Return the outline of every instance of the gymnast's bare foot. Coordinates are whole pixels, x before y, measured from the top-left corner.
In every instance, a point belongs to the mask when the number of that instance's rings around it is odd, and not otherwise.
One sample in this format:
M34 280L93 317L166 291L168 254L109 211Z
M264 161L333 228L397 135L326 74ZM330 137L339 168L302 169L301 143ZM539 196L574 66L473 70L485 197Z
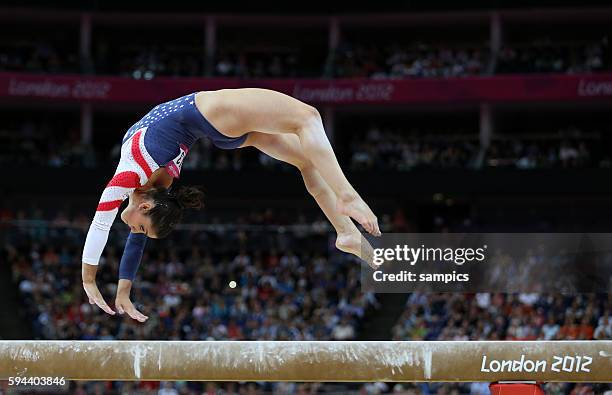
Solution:
M379 268L373 263L373 248L367 239L359 232L356 229L355 232L338 234L336 241L336 247L341 251L355 255L367 263L371 267L375 270Z
M359 195L355 194L353 197L346 199L337 199L337 209L341 214L346 215L356 220L360 224L362 225L367 232L375 236L380 236L381 234L378 223L377 218L369 207Z

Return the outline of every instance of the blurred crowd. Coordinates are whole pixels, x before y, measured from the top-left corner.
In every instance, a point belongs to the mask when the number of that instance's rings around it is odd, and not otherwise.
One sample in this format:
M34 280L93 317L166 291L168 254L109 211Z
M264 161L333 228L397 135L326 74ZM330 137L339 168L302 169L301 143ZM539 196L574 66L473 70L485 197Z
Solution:
M404 310L392 330L394 340L445 340L449 341L490 340L612 340L612 294L584 294L576 296L543 294L512 294L494 293L460 294L453 293L433 294L412 293L408 299ZM602 393L611 388L607 385L581 385L562 383L545 384L545 394L587 394ZM429 390L447 394L454 393L487 394L486 384L481 383L464 384L434 384L429 386ZM413 394L426 393L418 388Z
M437 134L425 135L422 131L387 128L372 126L363 135L355 134L350 140L348 149L350 154L345 157L350 160L350 167L355 170L378 169L403 171L418 168L463 168L473 166L479 151L479 142L470 136L462 137L461 132L454 136Z
M36 116L24 121L16 119L5 118L6 123L0 130L0 165L20 166L63 167L79 167L92 168L98 166L101 160L105 160L101 154L95 150L93 144L85 144L81 142L79 125L75 122L65 122L61 118L43 117Z
M151 318L145 325L138 325L129 319L115 320L93 311L83 294L80 282L80 254L70 247L83 240L83 233L61 235L52 245L49 240L38 240L33 244L11 243L7 254L26 307L32 316L34 338L42 339L153 339L186 340L226 339L245 340L261 339L266 340L345 340L355 338L356 326L368 307L375 303L374 296L358 292L358 264L342 257L329 257L320 253L306 254L293 252L296 246L291 238L272 235L249 235L245 233L234 238L228 235L190 234L192 240L198 238L197 247L150 249L143 258L144 263L133 291L133 300L144 307ZM107 245L108 251L102 263L99 283L108 299L112 301L122 242ZM302 238L299 243L328 245L325 234ZM234 279L238 285L234 290L227 285ZM232 252L235 245L242 246L237 253Z
M299 60L296 54L286 54L280 53L250 55L245 53L222 55L216 62L214 72L216 76L223 77L254 78L295 78L307 76L312 74L311 70L301 68Z
M421 168L470 168L505 167L522 169L608 167L612 166L610 154L601 142L600 136L586 136L579 130L573 128L569 131L558 131L554 133L516 136L507 135L496 138L486 148L481 146L475 133L471 135L458 131L454 133L426 133L412 130L402 130L372 126L364 134L356 134L351 140L348 147L350 160L348 164L354 170L372 169L404 171Z
M144 324L139 324L127 317L109 317L91 306L82 290L80 277L81 251L85 227L61 227L61 223L79 223L57 216L50 224L41 220L27 227L11 228L3 237L3 254L12 268L13 280L20 290L22 305L32 326L33 338L40 339L124 340L133 339L178 340L354 340L367 309L378 307L374 294L360 292L359 279L360 265L347 255L333 251L333 241L326 226L289 232L227 231L221 227L210 231L176 231L168 240L149 242L132 293L132 299L150 319ZM112 233L100 266L97 280L102 293L112 305L116 288L116 275L126 233L118 229ZM189 391L204 391L203 385L188 383ZM264 387L257 385L258 390L276 390L272 386ZM236 288L229 287L229 281L236 281Z
M77 52L69 49L64 46L61 47L41 40L36 42L4 42L0 43L0 71L29 72L41 72L54 74L63 73L77 73L84 71L82 67L84 60L79 57Z
M528 44L503 47L496 59L497 63L496 72L501 74L516 73L584 73L601 71L610 69L610 43L606 36L600 40L589 43L581 43L561 44L554 42L548 38L540 39Z
M267 49L264 43L259 50L221 50L214 59L206 60L201 46L195 42L181 47L169 45L141 44L137 46L103 41L96 42L92 56L80 56L76 50L77 46L61 46L42 41L13 44L0 44L0 71L23 71L53 73L77 73L126 76L138 79L152 79L159 76L188 77L211 76L245 78L294 78L305 77L399 79L406 78L438 78L517 73L571 73L596 72L610 69L610 48L607 36L595 41L572 43L556 41L544 37L528 43L506 45L497 53L492 53L486 44L460 45L421 42L401 43L395 41L366 44L357 40L342 42L325 56L326 49L322 48L320 53L305 53ZM311 60L324 58L319 65Z
M340 162L352 170L387 170L406 171L414 169L483 168L501 167L524 169L567 168L608 168L612 166L612 160L607 143L599 132L588 134L581 130L574 128L547 133L517 134L507 134L494 137L486 149L480 145L477 134L458 129L454 130L425 132L419 128L407 129L403 127L380 127L375 125L362 132L355 132L350 135L337 132L335 150ZM120 136L111 141L105 130L96 133L105 135L98 138L108 140L106 144L86 144L81 141L78 123L45 119L11 122L9 117L5 126L0 132L0 164L8 166L34 165L44 167L60 168L67 167L94 168L110 163L118 163L120 152ZM184 164L184 169L201 170L238 171L255 168L285 170L292 167L252 148L236 150L220 150L207 139L202 139L192 146ZM118 137L121 130L113 130Z
M117 74L126 77L149 80L159 76L179 77L199 77L204 75L204 66L203 57L197 53L169 51L158 46L139 48L139 49L120 56L120 61L116 64L108 62L109 54L103 51L98 51L90 67L89 72L99 74Z
M503 140L494 140L487 150L484 165L492 167L513 167L521 169L555 168L611 167L610 157L607 152L602 152L597 140L563 139L527 139L523 140L515 139L507 139Z
M491 58L489 50L481 48L455 48L423 44L403 45L395 44L387 46L375 45L368 46L356 44L343 43L335 51L331 53L326 66L326 76L340 78L373 78L377 79L390 78L398 79L405 78L431 78L456 77L483 74L487 72Z
M83 241L91 219L91 212L14 209L8 200L0 203L0 261L11 267L11 283L18 291L22 317L34 339L131 340L359 340L370 313L384 308L376 295L360 291L360 264L353 257L337 252L330 226L323 217L284 217L276 209L235 214L227 217L205 218L206 227L177 229L167 240L149 241L131 296L137 307L151 318L143 325L124 316L109 317L90 305L82 289L80 267ZM78 45L58 45L50 41L0 42L0 71L63 74L119 75L147 81L159 77L298 78L310 77L391 79L456 77L520 73L592 73L611 69L611 48L607 37L589 42L562 42L545 38L522 44L510 43L494 54L486 44L445 45L424 42L400 43L395 39L375 44L344 40L329 54L324 45L320 54L270 50L230 52L221 40L216 58L206 60L202 43L184 46L138 45L124 48L123 43L98 42L94 33L91 57L79 56ZM612 296L599 294L571 296L525 293L431 294L412 293L390 333L397 340L612 340ZM612 160L602 138L573 130L533 136L527 134L495 136L487 147L481 146L477 134L460 130L426 134L421 128L410 129L373 126L361 133L336 132L336 148L340 161L352 170L394 170L503 167L520 169L612 167ZM40 120L15 121L9 116L0 131L0 166L95 167L117 162L120 151L119 138L108 142L82 143L77 116L70 122L49 116ZM368 395L387 393L413 395L488 394L487 384L398 384L372 383L361 385L275 383L71 383L71 394L127 393L168 395L191 394L229 395L334 393ZM290 166L254 150L219 150L204 138L192 147L183 166L186 170L242 170L247 168L286 169ZM98 284L106 300L113 305L118 268L128 229L115 227L111 235L98 271ZM579 395L604 392L608 387L585 384L547 384L546 393ZM412 229L401 209L392 214L380 213L381 230L400 232ZM22 221L19 226L6 221Z
M360 265L352 258L334 250L329 225L321 218L295 218L288 220L269 210L257 211L235 218L235 224L276 225L289 222L303 227L256 229L226 228L217 218L204 230L187 229L174 232L169 239L149 242L132 294L135 305L151 318L142 326L126 317L105 315L87 302L80 280L80 253L85 232L89 225L89 216L77 211L71 212L15 209L8 205L0 209L1 258L11 266L13 283L18 288L25 321L31 324L32 337L39 339L81 339L254 340L357 340L368 314L383 307L375 295L361 292L359 282ZM398 340L525 340L612 339L612 296L599 294L568 296L545 294L509 294L495 293L461 294L413 293L408 298L403 312L391 330L392 338ZM385 393L408 394L489 394L486 384L390 384L380 383L342 386L318 384L212 383L124 383L101 382L73 384L72 393L199 394L298 394L335 393L372 395ZM98 271L98 284L106 300L112 305L116 288L116 275L126 233L121 227L115 227ZM569 394L603 392L602 388L548 384L546 390L556 394ZM400 212L393 215L381 215L382 228L388 231L406 231L405 217ZM14 220L28 221L17 227L6 223ZM238 284L234 289L228 285L232 279Z
M36 120L32 119L21 122L16 119L14 123L7 119L7 123L0 130L0 165L15 166L35 166L55 168L73 167L78 168L95 168L110 163L116 164L119 160L121 143L121 127L111 131L117 136L110 148L105 149L104 144L100 145L98 139L92 143L84 143L81 139L79 126L76 120L53 121L45 118ZM200 139L190 150L183 168L201 170L231 170L236 171L252 167L288 169L287 165L253 149L247 150L222 150L215 147L209 139ZM109 140L109 135L102 135L99 140ZM107 130L98 130L98 134L106 134Z
M470 294L428 294L412 293L404 311L393 329L393 338L398 339L427 340L612 340L612 295L604 294L588 294L576 296L525 293L519 294L486 293Z

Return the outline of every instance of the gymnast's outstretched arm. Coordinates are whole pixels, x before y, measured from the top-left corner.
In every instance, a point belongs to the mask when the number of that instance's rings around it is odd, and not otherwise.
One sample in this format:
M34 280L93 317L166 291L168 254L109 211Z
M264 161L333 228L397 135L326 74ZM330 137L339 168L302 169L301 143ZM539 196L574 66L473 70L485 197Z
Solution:
M108 239L109 232L118 212L119 207L122 203L135 189L141 185L138 176L123 172L118 170L113 177L108 183L102 194L95 214L87 234L83 250L82 261L82 275L83 287L88 297L90 304L97 304L103 311L114 316L115 312L108 305L101 294L96 283L96 275L100 259L104 248Z
M138 311L131 301L130 296L131 288L141 261L148 237L142 233L129 233L119 267L119 279L115 302L115 307L119 314L127 313L132 318L140 322L146 321L148 317Z
M128 140L123 143L119 163L113 176L109 181L103 191L87 234L82 255L82 283L90 304L95 304L108 314L114 315L115 313L107 304L97 286L96 281L96 274L101 256L107 242L110 230L122 203L126 199L138 188L146 183L147 177L142 170L133 165L132 154L132 148L138 148L141 143L141 133L137 133Z

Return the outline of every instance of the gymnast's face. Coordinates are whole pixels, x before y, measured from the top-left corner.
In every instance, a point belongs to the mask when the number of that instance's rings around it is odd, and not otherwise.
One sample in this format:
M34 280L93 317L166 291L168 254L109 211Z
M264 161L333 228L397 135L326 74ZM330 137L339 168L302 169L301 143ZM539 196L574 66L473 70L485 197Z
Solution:
M151 222L151 218L148 214L149 210L154 207L153 201L148 199L140 200L133 199L123 211L121 214L121 220L129 226L132 233L144 233L147 237L156 238L155 232Z

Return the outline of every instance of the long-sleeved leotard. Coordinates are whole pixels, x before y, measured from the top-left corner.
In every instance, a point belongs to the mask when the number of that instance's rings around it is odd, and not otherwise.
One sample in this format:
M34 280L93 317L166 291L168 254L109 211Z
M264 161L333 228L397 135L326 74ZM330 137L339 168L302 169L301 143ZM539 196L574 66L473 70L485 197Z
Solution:
M156 106L128 130L123 139L120 162L114 175L104 190L86 238L83 254L83 263L97 265L107 241L109 232L123 201L136 189L146 184L153 172L163 166L172 177L178 177L185 158L191 145L201 137L207 137L218 147L224 149L233 149L239 147L246 139L246 135L236 138L227 137L214 128L204 117L195 106L195 93L193 93ZM119 270L120 278L133 280L142 256L147 237L143 234L130 233L127 239Z
M107 241L109 232L122 203L133 191L146 183L153 172L159 168L144 146L144 139L146 132L146 127L139 130L124 142L121 149L121 157L115 173L104 189L95 214L87 235L83 252L83 262L92 265L97 265Z

